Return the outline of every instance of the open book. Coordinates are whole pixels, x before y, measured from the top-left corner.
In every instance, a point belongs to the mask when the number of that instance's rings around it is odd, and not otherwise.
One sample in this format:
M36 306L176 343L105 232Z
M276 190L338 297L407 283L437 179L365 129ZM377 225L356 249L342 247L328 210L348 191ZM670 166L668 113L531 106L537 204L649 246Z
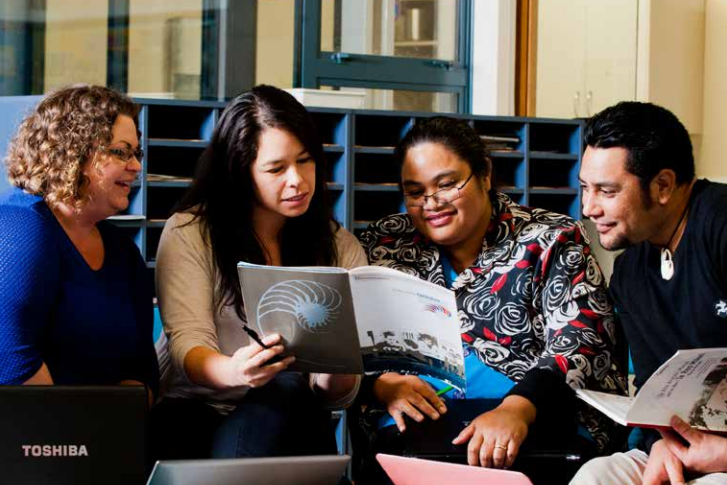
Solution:
M707 431L727 432L727 347L702 349L680 350L657 370L643 385L636 397L631 398L582 389L576 391L577 396L618 423L627 426L652 427L669 427L670 416L677 415L693 427Z
M281 267L256 265L240 262L238 268L248 325L261 336L277 333L283 337L286 352L294 355L297 359L288 369L308 372L351 373L396 371L401 373L429 375L460 389L465 387L464 361L455 296L451 290L392 269L370 266L347 270L335 267Z

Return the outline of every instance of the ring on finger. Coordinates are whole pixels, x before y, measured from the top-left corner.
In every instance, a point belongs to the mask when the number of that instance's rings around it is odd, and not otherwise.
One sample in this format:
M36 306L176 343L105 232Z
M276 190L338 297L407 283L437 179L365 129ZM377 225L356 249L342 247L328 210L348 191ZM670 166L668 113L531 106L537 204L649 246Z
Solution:
M494 448L499 449L503 449L501 450L507 451L507 446L501 445L495 445Z

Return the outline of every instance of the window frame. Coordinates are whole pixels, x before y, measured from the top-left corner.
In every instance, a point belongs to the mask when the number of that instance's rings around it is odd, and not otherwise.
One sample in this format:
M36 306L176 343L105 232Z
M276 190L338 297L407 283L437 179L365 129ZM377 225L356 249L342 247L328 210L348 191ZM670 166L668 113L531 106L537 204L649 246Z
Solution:
M457 32L458 59L454 61L444 60L361 54L327 51L321 51L320 33L322 0L297 0L299 32L297 36L299 59L296 79L294 83L297 87L319 89L321 85L337 87L346 87L451 93L457 94L457 114L467 114L471 113L471 50L471 42L473 2L469 0L457 0Z

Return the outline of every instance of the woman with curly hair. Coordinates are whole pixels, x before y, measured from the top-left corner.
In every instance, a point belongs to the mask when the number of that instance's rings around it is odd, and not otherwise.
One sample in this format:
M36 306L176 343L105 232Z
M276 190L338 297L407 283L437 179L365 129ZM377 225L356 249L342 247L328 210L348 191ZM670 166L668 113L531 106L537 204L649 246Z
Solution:
M267 335L259 346L245 331L250 318L245 312L237 270L238 261L280 266L337 266L349 268L366 264L366 257L356 238L335 222L326 192L326 157L309 112L289 94L275 87L262 85L233 99L224 111L201 158L196 180L164 227L157 255L156 278L160 309L170 348L172 384L151 418L158 459L321 454L337 453L328 409L348 405L356 395L359 381L354 375L304 374L286 371L295 356L274 360L284 350L281 335Z
M45 97L22 123L8 150L6 164L12 189L0 197L0 384L144 384L155 390L158 384L158 366L152 340L153 314L151 284L143 261L133 241L104 219L128 208L131 186L140 171L141 152L137 132L137 107L126 97L102 86L75 86L57 91Z
M585 387L608 392L624 393L624 383L614 360L615 324L602 273L591 253L583 226L567 216L516 204L503 193L492 190L490 157L481 138L465 121L436 116L416 124L396 147L395 156L400 165L401 183L407 213L389 216L371 225L361 238L371 264L393 268L452 289L456 296L461 326L467 388L464 393L431 379L387 372L366 383L370 399L389 413L379 422L381 445L395 453L400 434L420 422L445 418L447 411L461 400L481 399L482 405L452 443L466 448L469 465L500 468L512 466L528 434L535 429L565 447L577 446L582 450L603 447L607 439L606 422L575 402L573 389Z

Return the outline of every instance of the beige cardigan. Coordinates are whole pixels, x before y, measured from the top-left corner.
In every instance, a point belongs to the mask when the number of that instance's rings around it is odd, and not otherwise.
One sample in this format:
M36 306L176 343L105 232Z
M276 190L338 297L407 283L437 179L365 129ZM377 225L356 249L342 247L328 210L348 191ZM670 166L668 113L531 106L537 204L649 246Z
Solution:
M185 375L183 363L187 352L197 346L205 347L229 356L242 346L248 345L249 337L242 329L243 324L232 306L225 305L218 310L212 307L220 289L220 280L209 243L203 237L199 221L186 224L194 217L188 213L176 213L168 220L161 235L156 262L156 284L159 306L166 335L169 341L170 371L165 383L167 397L201 399L224 413L230 412L247 391L247 386L225 390L211 389L191 382ZM340 227L336 235L336 242L340 268L351 268L368 264L365 254L354 235ZM359 386L358 381L351 393L338 401L325 404L331 408L340 408L349 405L354 399ZM311 387L315 381L316 375L311 375Z

